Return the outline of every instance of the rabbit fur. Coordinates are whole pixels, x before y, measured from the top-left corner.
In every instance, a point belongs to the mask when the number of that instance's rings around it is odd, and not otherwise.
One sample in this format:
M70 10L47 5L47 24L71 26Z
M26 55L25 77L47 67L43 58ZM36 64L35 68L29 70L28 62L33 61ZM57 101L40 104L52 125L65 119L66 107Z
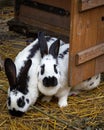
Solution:
M41 100L45 101L49 101L48 102L51 100L52 96L54 96L58 97L58 103L59 107L64 107L68 105L67 100L69 95L73 94L77 94L82 90L90 90L95 88L99 85L100 81L100 74L97 75L92 77L85 81L72 88L68 86L68 69L69 53L69 49L70 45L69 44L65 44L62 40L56 39L56 41L51 45L49 49L48 48L46 43L43 44L46 45L43 50L43 48L41 44L40 50L41 54L42 52L40 65L38 68L38 87L40 92L46 96Z
M5 59L5 64L4 62L5 69L5 73L7 77L9 82L8 95L7 106L10 114L14 116L19 116L19 117L23 115L29 108L29 107L35 103L39 95L38 89L37 86L37 70L40 63L41 56L40 53L39 45L44 43L44 40L50 45L52 41L51 38L48 37L44 39L44 34L43 32L39 32L38 34L38 38L25 48L20 52L18 54L16 57L14 63L12 59L8 58Z

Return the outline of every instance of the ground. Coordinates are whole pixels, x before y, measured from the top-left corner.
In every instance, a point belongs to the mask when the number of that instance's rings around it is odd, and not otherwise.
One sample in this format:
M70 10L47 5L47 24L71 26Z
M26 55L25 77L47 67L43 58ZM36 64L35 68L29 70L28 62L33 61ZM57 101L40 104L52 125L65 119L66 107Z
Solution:
M83 130L81 129L88 130L103 130L104 128L104 78L103 80L99 87L91 91L83 92L80 94L76 96L70 96L68 99L68 107L63 108L59 108L57 103L57 99L55 97L51 102L47 103L43 103L40 98L38 100L34 106L33 105L24 116L20 118L10 116L8 112L6 103L7 99L7 96L8 82L3 68L1 67L0 72L0 130ZM18 53L18 52L24 48L32 38L26 38L26 37L16 33L8 30L7 21L13 18L14 16L14 11L13 7L5 7L0 9L0 61L2 61L7 57L11 57L13 60ZM1 65L2 66L3 65L3 61Z

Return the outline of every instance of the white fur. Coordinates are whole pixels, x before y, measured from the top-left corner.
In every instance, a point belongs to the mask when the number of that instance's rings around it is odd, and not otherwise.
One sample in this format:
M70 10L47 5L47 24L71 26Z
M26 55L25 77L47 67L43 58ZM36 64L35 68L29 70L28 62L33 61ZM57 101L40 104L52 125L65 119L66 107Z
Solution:
M28 110L29 106L35 103L38 97L39 93L38 94L37 81L37 69L40 62L40 57L41 59L40 52L39 50L38 50L35 55L31 60L32 60L32 64L29 70L28 75L29 76L28 87L29 92L25 95L19 91L18 90L16 95L15 92L9 90L11 89L9 87L8 94L8 95L11 99L11 106L7 106L9 107L7 108L12 110L14 108L19 111L26 112ZM25 48L20 52L19 53L15 59L16 70L17 74L16 74L18 78L18 75L20 72L21 67L24 66L24 61L27 61L27 57L28 57L30 53L29 51L33 46L34 45L37 43L38 39L35 40L35 41L30 44L30 45ZM23 108L19 107L18 108L17 101L20 97L21 97L24 96L25 98L25 106ZM29 103L26 103L26 99L29 99Z
M11 109L15 108L15 110L23 112L26 112L29 108L29 107L35 103L37 99L39 94L37 86L38 83L36 82L38 81L37 78L38 67L40 63L41 56L40 54L40 50L38 50L35 54L35 55L32 59L31 57L32 63L32 64L28 72L29 80L27 84L28 84L28 90L29 92L25 95L19 91L17 89L15 93L15 91L10 91L10 87L8 90L8 97L12 98L11 99L11 105L9 106L8 107L9 110L13 110ZM29 51L32 49L35 44L37 44L38 40L37 38L36 40L29 45L20 52L18 54L15 59L15 63L14 61L16 68L16 72L17 78L19 74L21 69L24 65L24 61L27 61L27 59L30 53ZM17 100L22 97L23 95L25 98L25 106L22 108L17 105ZM50 42L47 42L48 46L49 49L50 46L53 42L54 40L55 42L56 38L52 38L48 41ZM26 99L29 99L29 103L26 102Z
M75 94L76 95L80 93L80 91L86 90L88 90L86 91L91 90L95 88L98 87L99 83L100 85L101 75L101 74L97 74L99 75L96 75L92 77L91 78L90 80L86 80L84 81L72 88L69 94L70 95ZM96 78L97 78L97 79L96 80Z
M55 73L53 69L53 65L55 64L55 60L52 56L48 54L48 55L43 57L43 59L41 59L41 61L40 66L44 64L45 64L45 71L44 75L41 75L40 72L41 68L39 66L38 70L39 72L38 81L38 85L39 91L45 95L46 96L43 100L43 101L47 100L46 101L50 101L51 98L48 96L53 96L53 95L57 97L58 97L58 103L59 107L64 107L68 105L67 101L68 95L70 95L72 92L75 93L78 91L83 90L90 90L97 87L99 85L100 81L100 74L95 76L90 79L92 80L87 81L87 80L74 87L74 90L71 90L72 88L68 86L68 65L69 57L69 53L66 53L68 54L63 57L65 58L58 58L58 62L57 67L59 73L57 74ZM58 84L58 85L54 87L45 87L42 82L44 77L49 76L53 76L53 74L56 78L57 76ZM60 45L59 55L68 48L69 48L69 44L63 44L65 45ZM95 83L92 86L90 85L93 81ZM97 80L96 77L99 76L99 77ZM63 43L62 40L61 43ZM49 100L48 99L49 97Z
M54 73L53 66L55 64L55 60L53 59L52 55L47 55L49 56L45 56L40 65L46 64L45 65L45 69L46 67L45 71L46 70L44 74L44 75L39 76L38 79L39 80L38 84L39 90L43 93L48 96L54 95L60 87L61 86L60 83L60 73L56 74ZM43 86L42 82L44 77L51 76L53 76L53 74L56 78L57 76L58 82L58 86L54 87L47 87L47 88ZM41 68L39 67L40 70L39 71L40 73Z
M43 59L41 61L40 66L44 64L45 64L45 71L44 75L41 75L40 72L41 68L39 67L38 71L39 71L38 83L38 87L41 93L42 93L47 96L52 96L54 95L59 98L59 99L58 103L60 107L68 106L67 105L67 99L70 89L70 87L68 87L68 72L67 74L68 66L67 62L68 60L68 55L65 55L63 59L59 58L58 59L58 64L57 66L58 74L55 73L53 67L54 64L56 64L56 60L54 59L52 55L49 54L49 55L43 57ZM54 76L56 77L58 81L58 85L54 87L45 87L42 82L44 77L48 77L46 76ZM61 53L69 47L69 45L67 44L63 45L62 46L61 44L59 53ZM47 97L46 100L48 100ZM45 101L45 98L44 99Z

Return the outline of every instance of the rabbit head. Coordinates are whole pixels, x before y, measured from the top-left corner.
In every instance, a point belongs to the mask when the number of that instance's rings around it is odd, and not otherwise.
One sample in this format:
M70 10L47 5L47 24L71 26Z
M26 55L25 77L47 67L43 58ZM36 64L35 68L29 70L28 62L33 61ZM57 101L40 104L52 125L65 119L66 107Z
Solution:
M41 93L45 94L43 95L51 96L57 93L57 92L61 85L60 84L60 71L58 65L58 56L60 44L60 40L59 39L53 42L50 47L48 52L48 49L47 44L45 39L44 37L44 41L42 45L41 43L40 46L41 59L42 57L40 65L38 69L38 87Z
M31 99L29 98L28 91L27 81L28 81L30 77L28 77L28 73L30 66L31 68L32 61L30 60L26 61L25 65L22 69L21 67L21 72L18 77L17 79L16 74L16 67L13 61L9 58L8 57L5 61L4 65L5 67L5 72L7 76L9 82L10 88L8 90L8 99L7 103L8 109L11 115L16 116L21 116L23 115L26 110L27 112L27 110L31 103Z

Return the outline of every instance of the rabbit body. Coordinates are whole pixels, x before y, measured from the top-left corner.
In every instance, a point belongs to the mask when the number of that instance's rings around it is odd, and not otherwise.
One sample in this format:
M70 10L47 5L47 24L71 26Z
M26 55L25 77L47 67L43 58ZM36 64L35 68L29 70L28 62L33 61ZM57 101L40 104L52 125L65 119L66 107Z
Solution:
M58 102L59 106L62 107L67 106L67 98L69 94L70 90L70 87L68 85L68 57L69 59L68 55L69 45L64 43L65 42L61 41L60 42L56 40L51 45L49 49L48 50L46 46L45 48L47 49L45 50L41 50L41 47L40 50L41 51L42 51L43 57L42 57L39 69L38 70L38 85L39 91L45 95L45 97L41 100L46 101L44 100L50 101L52 96L54 95L54 96L58 97L59 101ZM48 52L46 53L44 54L45 53L43 52ZM59 49L60 46L60 51Z
M16 116L21 116L28 110L29 106L30 106L36 102L38 96L37 79L37 69L40 62L40 53L39 48L38 39L37 39L29 45L20 52L18 54L15 59L15 62L14 62L9 58L8 57L5 61L5 69L7 77L9 81L10 86L8 90L8 101L7 103L8 109L11 115Z
M77 95L78 94L82 91L84 90L85 91L91 90L97 87L100 83L101 78L101 74L98 74L94 76L89 78L89 79L86 80L82 82L74 87L72 87L70 92L69 95L73 95L73 94Z
M38 85L39 91L45 95L45 97L41 100L45 101L49 101L48 102L51 100L52 96L54 96L58 97L58 103L59 107L64 107L68 105L67 100L69 95L73 94L77 94L82 90L90 90L95 88L99 85L100 81L100 74L97 75L92 77L85 81L79 84L74 87L69 87L68 84L68 69L69 53L69 49L70 45L69 44L65 44L62 40L60 44L59 41L60 40L57 40L50 46L49 50L41 50L41 47L40 50L44 55L42 57L39 69L38 70ZM47 52L47 53L43 53L45 52Z
M18 54L16 57L14 63L11 58L6 58L5 61L4 65L5 67L5 72L9 82L8 95L8 99L7 103L8 109L11 115L16 116L22 116L29 108L29 107L35 103L38 97L39 93L37 85L38 84L37 75L38 65L39 67L41 57L40 53L39 44L42 44L43 40L44 34L40 32L38 35L38 38L25 48L20 52ZM47 38L48 43L50 43L50 39Z

